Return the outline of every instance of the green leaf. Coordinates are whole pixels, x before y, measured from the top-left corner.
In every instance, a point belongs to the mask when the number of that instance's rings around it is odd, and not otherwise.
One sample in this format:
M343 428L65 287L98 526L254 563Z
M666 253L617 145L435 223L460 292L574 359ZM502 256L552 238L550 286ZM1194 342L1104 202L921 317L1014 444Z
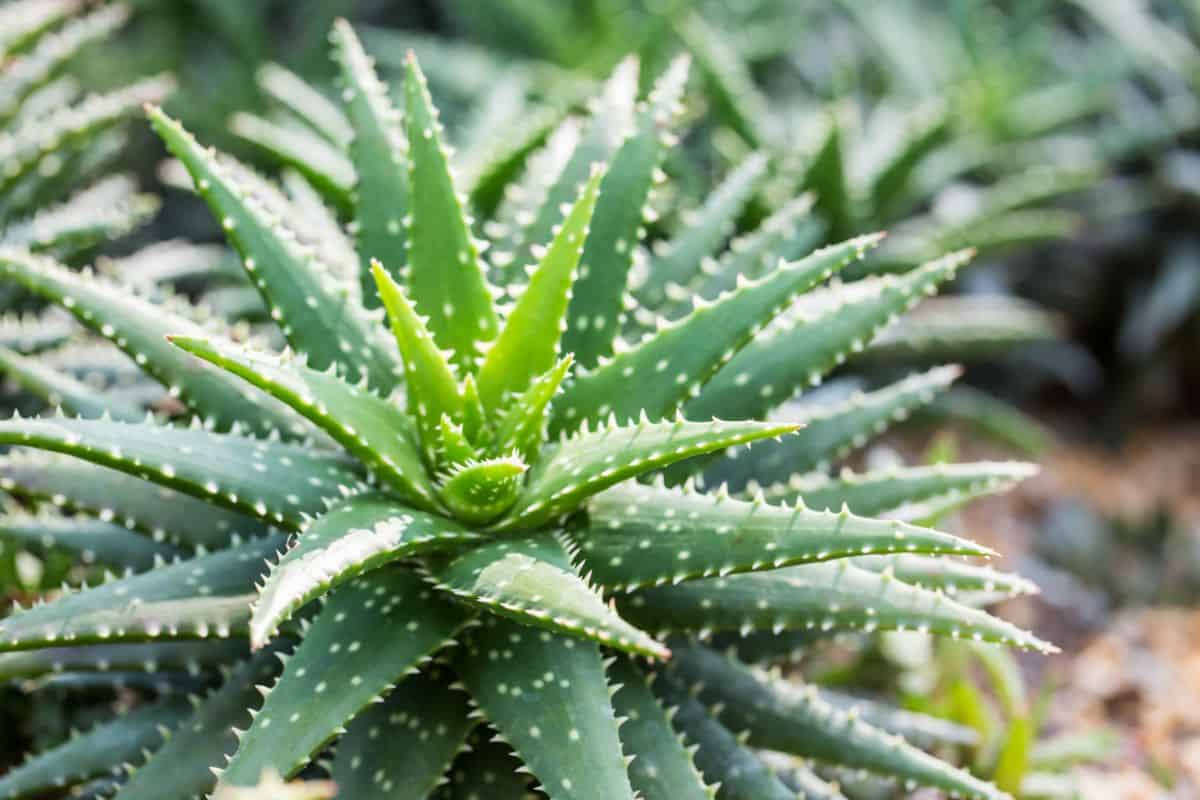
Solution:
M350 144L355 134L352 124L336 103L331 100L295 73L276 63L266 63L257 70L256 81L263 91L331 143L343 148ZM336 24L330 36L336 48L338 44L339 24Z
M394 798L426 798L442 780L455 755L463 746L469 731L476 725L467 693L451 688L451 677L444 668L435 669L406 677L385 700L358 715L338 743L330 774L343 796L357 800L390 800Z
M52 408L60 408L71 414L95 418L107 414L122 421L140 421L146 414L141 409L108 397L98 398L95 388L51 367L42 359L25 356L0 345L0 369L24 388Z
M628 658L618 657L609 664L608 675L616 689L611 702L617 715L625 720L620 729L621 742L625 751L637 755L629 767L629 777L635 791L647 800L712 800L716 795L716 787L706 785L685 743L672 727L670 716L651 690L649 678Z
M866 553L916 552L965 555L990 555L992 551L954 536L904 523L803 508L769 505L760 498L750 502L733 499L724 493L708 494L629 482L595 496L588 502L588 527L576 533L580 554L597 582L609 590L626 592L639 588L739 572L769 570L795 564L822 561Z
M856 393L846 400L806 407L791 415L802 430L785 441L762 447L753 459L725 458L706 473L706 482L712 485L727 481L732 488L740 488L752 480L763 486L787 480L793 475L824 468L885 430L894 422L906 419L914 409L927 404L962 373L957 366L945 366L915 375L869 393Z
M414 57L410 55L407 63L405 89L406 105L406 124L409 146L410 221L407 240L408 262L405 274L406 282L418 311L429 317L429 326L436 341L451 350L454 364L473 372L481 343L493 339L497 335L498 323L477 243L469 228L463 201L456 193L442 141L442 130L422 73Z
M735 661L700 646L684 647L669 668L684 685L699 687L698 702L721 709L715 714L732 732L746 732L751 745L872 771L970 797L997 800L1006 796L996 788L908 744L904 740L885 733L852 713L844 712L824 701L815 690L761 677Z
M629 273L647 215L653 184L661 178L658 171L674 138L671 128L677 116L690 62L683 56L675 59L655 85L646 104L638 108L635 131L618 148L603 180L567 313L568 327L563 334L562 351L574 354L582 365L591 368L603 357L610 355L622 323Z
M526 529L549 521L573 510L588 497L627 479L656 470L685 459L768 438L778 437L796 430L794 425L751 422L688 422L680 417L673 421L650 422L644 418L634 425L619 426L611 422L592 431L587 428L544 449L541 458L530 471L524 492L517 504L494 528L499 530Z
M27 354L43 351L61 344L79 331L71 317L56 307L40 315L7 313L0 317L0 345L17 352Z
M293 415L277 406L247 392L246 388L218 370L200 369L194 360L172 347L163 337L170 332L203 336L205 330L185 313L188 308L159 302L86 271L72 271L48 258L3 248L0 252L0 273L16 281L26 288L66 308L81 322L115 344L148 373L199 414L213 421L218 428L226 431L238 421L264 433L280 428L295 435L304 432Z
M277 123L247 112L237 112L230 118L229 128L234 135L260 148L282 164L296 170L317 189L324 198L344 214L349 214L354 205L353 192L356 180L355 166L342 150L307 128Z
M795 800L796 796L755 754L740 745L734 734L725 728L695 699L683 688L667 677L659 676L652 685L661 703L668 708L672 723L687 741L693 742L697 749L695 755L696 763L707 782L720 787L718 795L721 800Z
M1044 453L1055 441L1055 433L1040 422L1010 403L977 389L961 386L947 390L919 411L920 417L940 422L954 421L968 426L983 436L1034 458Z
M921 749L932 749L945 744L968 747L979 746L979 734L974 729L951 722L941 717L905 710L880 702L815 687L802 689L787 681L779 682L772 680L770 685L788 698L801 692L814 693L821 701L850 716L856 715L867 723L889 733L900 735L909 743Z
M428 462L435 465L435 443L439 440L441 418L445 414L455 421L462 420L464 404L455 369L448 355L439 348L424 318L418 315L407 295L378 262L373 262L371 268L380 297L386 309L403 360L409 413L415 416Z
M886 572L882 574L859 568L844 561L810 564L772 571L693 581L674 586L642 590L630 596L617 598L621 615L641 627L654 631L805 630L824 632L841 631L916 630L953 638L968 638L1047 652L1057 649L1009 623L951 600L942 594L902 583Z
M379 300L369 269L371 259L377 259L389 269L392 277L399 280L401 266L408 260L404 220L409 208L407 149L398 111L393 107L385 86L378 77L351 26L343 20L337 20L332 31L333 52L346 87L343 96L353 133L350 152L358 182L355 188L355 230L357 249L361 262L362 294L368 308L379 307Z
M415 442L408 416L391 401L375 394L365 386L351 386L330 371L322 372L311 369L302 360L286 353L281 359L270 353L239 348L211 339L172 335L167 338L172 344L249 382L291 408L326 432L406 502L427 510L436 509L436 500Z
M326 593L358 575L398 559L481 539L453 521L408 508L383 495L369 493L349 498L318 517L302 532L278 563L273 566L254 606L250 627L252 645L260 648L277 630L279 625L309 600Z
M697 396L705 385L735 354L753 340L756 334L799 295L865 253L866 249L878 243L879 235L859 238L823 249L796 263L784 264L758 281L748 282L710 304L697 300L694 312L680 320L665 324L634 347L567 383L562 400L556 406L552 432L572 429L584 421L595 421L614 413L619 420L631 419L643 411L654 418L672 413L689 398ZM637 385L638 391L629 391L629 385Z
M912 555L893 556L869 556L852 559L855 566L883 573L889 573L900 581L927 589L940 591L952 597L973 593L982 593L986 596L998 595L1002 597L1036 594L1038 590L1035 584L1017 575L996 570L990 567L938 558L928 558Z
M0 422L0 444L26 446L66 454L148 480L260 519L297 530L305 521L305 515L322 513L328 500L366 488L359 476L342 456L308 447L251 438L233 433L219 435L196 426L189 429L164 427L146 423L136 425L100 420L82 420L56 417L44 419L11 419Z
M56 549L71 552L85 565L100 564L116 568L126 568L139 572L153 568L158 559L168 559L181 553L176 548L130 531L122 526L96 519L84 517L66 517L51 513L41 513L36 516L22 513L0 514L0 538L15 544L20 548L40 552Z
M108 240L119 238L150 220L159 210L161 203L156 196L137 192L136 184L130 175L118 175L107 177L75 193L66 202L47 208L41 208L28 218L12 222L6 227L4 239L6 244L25 248L31 251L47 253L63 258L75 256Z
M876 168L870 180L870 201L875 217L879 219L888 219L903 211L907 201L906 192L915 172L921 163L947 141L951 136L950 117L945 106L939 104L932 106L920 107L908 115L905 130L886 157Z
M519 459L509 456L457 464L448 469L441 481L439 496L454 518L473 524L482 524L493 521L511 507L517 499L522 488L522 479L529 466Z
M494 453L516 452L526 464L536 461L541 447L546 438L551 402L572 366L573 358L569 353L557 362L555 367L535 380L523 394L509 403L501 412L501 416L497 423L492 449Z
M137 575L66 594L55 601L14 614L0 621L0 652L70 644L107 643L223 638L245 635L256 581L267 571L266 558L284 544L281 537L269 537L214 554L172 564Z
M528 800L531 792L531 780L527 771L505 743L491 738L494 732L489 730L478 730L468 740L469 749L459 755L448 771L448 781L431 795L432 800L480 800L485 797L491 800Z
M494 412L503 406L508 395L525 391L534 379L555 365L577 266L580 261L604 171L602 167L594 166L590 177L580 190L578 198L556 233L515 305L507 315L497 339L489 345L478 375L479 392L485 409Z
M633 796L600 651L596 644L523 626L489 616L466 639L453 664L485 718L494 725L538 779L549 800L632 800Z
M365 574L333 594L314 620L254 718L253 724L240 737L239 748L220 777L220 784L235 786L255 785L264 769L272 769L288 778L305 763L340 731L342 726L391 689L408 673L451 639L467 619L457 608L436 596L433 589L413 573L399 568L384 568Z
M280 671L281 653L265 651L235 667L220 687L198 702L190 717L145 764L136 770L114 796L118 800L155 800L166 797L186 797L207 796L217 781L212 769L221 766L237 746L236 729L244 729L250 724L254 710L262 700L258 687L271 681Z
M816 212L827 222L830 238L842 239L855 234L859 226L855 216L855 205L848 182L846 162L841 142L841 124L836 110L830 113L825 138L809 164L803 180L804 188L816 194Z
M172 699L137 709L109 722L101 723L59 745L32 758L0 778L0 795L8 798L39 797L62 787L78 784L99 776L110 774L123 765L142 761L149 750L159 747L169 738L171 729L177 726L186 716L189 706L181 699Z
M148 112L152 125L174 155L184 163L198 190L222 225L228 238L241 257L248 274L272 310L272 316L294 349L307 355L311 366L320 370L336 364L350 382L366 376L372 387L389 392L399 381L398 361L374 321L363 311L352 289L318 258L314 250L300 241L290 221L279 217L278 201L244 170L206 150L180 124L153 107Z
M17 54L29 48L50 30L79 11L78 0L16 0L0 8L0 54L7 56Z
M493 540L470 550L451 561L430 568L439 588L468 603L526 624L596 641L607 646L650 657L667 658L670 652L644 633L624 622L580 576L572 565L566 548L555 535L546 533L519 538Z
M74 647L50 647L0 654L0 680L6 681L41 677L53 674L101 672L144 672L149 674L177 672L198 675L218 669L245 657L248 649L244 641L216 641L206 640L139 644L96 644Z
M820 473L794 476L783 483L773 485L764 491L767 500L772 503L801 502L810 508L836 510L844 505L857 514L875 516L895 509L905 504L947 495L969 499L988 494L1001 493L1038 472L1037 465L1020 462L977 462L909 467L898 467L862 473L843 470L835 477Z
M260 521L108 468L70 457L16 450L0 458L0 489L28 501L49 502L65 511L79 512L117 523L150 536L154 541L194 549L219 549L239 540L260 537L268 528Z
M930 263L902 276L870 279L812 292L798 299L763 335L736 354L685 408L689 415L704 416L718 415L737 418L760 417L795 395L801 388L818 385L827 373L853 354L862 352L885 326L945 282L971 257L968 253L956 253Z
M650 261L648 278L635 292L643 307L652 312L662 306L672 294L691 283L701 272L704 261L713 257L733 232L737 218L766 175L768 160L762 153L756 153L742 162L710 194L702 207L685 215L685 227L656 251Z

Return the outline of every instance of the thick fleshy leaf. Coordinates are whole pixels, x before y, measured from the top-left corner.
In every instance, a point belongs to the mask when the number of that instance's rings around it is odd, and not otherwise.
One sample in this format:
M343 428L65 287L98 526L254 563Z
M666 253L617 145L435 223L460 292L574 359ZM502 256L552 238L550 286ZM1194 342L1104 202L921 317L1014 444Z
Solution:
M272 568L255 604L250 626L252 645L261 647L276 631L281 623L308 601L331 590L360 574L401 558L475 541L481 538L452 520L408 508L381 494L369 493L349 498L318 517L303 531L281 559Z
M958 366L946 366L921 373L868 393L856 393L848 399L833 403L803 407L791 415L804 430L778 443L762 446L753 458L725 458L706 471L705 478L710 485L725 482L738 490L752 480L764 486L786 481L793 475L825 468L885 430L895 422L907 419L913 410L932 401L937 392L942 391L962 373Z
M704 77L707 90L718 116L752 147L762 147L774 139L773 118L769 105L750 73L748 66L734 47L731 38L713 29L699 13L691 12L676 22L676 28Z
M79 11L78 0L16 0L0 8L0 52L7 56L27 49L48 31Z
M276 63L267 63L258 69L255 79L263 91L331 143L343 148L350 144L355 134L351 122L335 102L295 73ZM337 25L331 37L336 46Z
M469 731L476 725L467 693L450 688L451 676L446 669L435 667L431 670L406 677L382 703L369 708L356 717L338 743L330 774L343 796L357 800L391 800L395 798L426 798L441 781L455 756L464 746Z
M939 103L935 106L920 107L908 116L906 129L898 139L885 159L881 160L870 180L870 197L873 210L877 218L885 219L890 218L898 211L902 211L906 200L906 192L915 172L928 156L939 148L951 136L950 117L945 106Z
M765 496L770 503L800 502L809 508L836 510L844 505L857 514L873 516L893 510L905 504L943 496L951 496L969 499L987 494L999 493L1036 474L1038 469L1036 465L1022 462L977 462L894 468L861 473L844 470L835 477L820 473L797 475L764 491Z
M267 558L283 546L282 537L270 537L211 555L171 564L146 573L69 593L52 602L13 614L0 622L0 651L25 650L48 646L219 638L246 634L256 581L267 571Z
M800 298L762 337L746 346L684 407L688 415L718 415L741 418L761 417L806 387L818 385L829 371L856 353L862 353L882 329L955 274L970 259L969 253L959 253L934 261L907 274L866 280L814 292Z
M708 783L720 786L719 797L723 800L795 800L796 796L755 754L741 745L733 733L724 727L693 697L681 686L669 678L658 675L652 686L661 703L670 710L672 725L697 748L695 754L696 763Z
M0 318L0 345L17 352L25 354L43 351L61 344L77 333L78 329L71 317L56 307L40 315L7 313Z
M357 248L361 262L362 294L367 307L374 308L380 305L369 267L372 259L377 259L389 269L393 278L400 279L400 268L408 260L404 219L409 207L407 148L398 110L393 107L385 86L379 79L351 26L343 20L337 20L332 31L333 52L346 87L343 97L353 131L350 152L357 178L355 190L355 231Z
M485 409L493 412L500 408L508 395L523 392L535 378L553 367L557 359L560 334L566 326L565 317L576 273L604 174L603 168L596 166L580 191L578 198L543 255L523 292L505 319L499 335L489 346L477 376L479 390Z
M303 361L288 354L281 358L266 352L256 352L212 340L173 335L168 338L174 345L239 377L264 390L322 429L376 475L380 480L407 502L425 509L435 509L436 501L416 444L408 416L391 401L375 394L365 386L352 386L330 372L319 372L308 367Z
M10 513L0 516L0 539L37 552L53 549L65 550L76 555L83 564L99 564L119 569L127 568L139 572L152 568L158 559L168 559L181 553L178 549L166 543L160 543L113 523L86 517L64 517L58 514L43 513L36 515Z
M644 309L651 311L660 308L675 291L689 285L701 272L703 263L714 256L726 240L732 235L737 218L766 175L767 159L763 154L755 154L745 160L714 189L702 207L685 216L685 227L659 248L648 264L649 273L645 282L635 291Z
M636 128L615 153L601 187L567 314L568 328L563 334L563 352L572 353L582 365L592 369L601 358L609 355L622 326L629 273L648 211L648 205L659 168L675 138L671 128L677 116L690 62L686 57L678 57L655 85L646 104L637 110Z
M961 604L940 593L905 584L889 574L872 572L841 561L803 565L774 571L687 582L678 586L647 589L617 600L621 614L630 621L652 631L788 630L839 631L914 630L940 635L999 643L1051 653L1056 648L1007 622Z
M235 112L230 118L229 129L236 136L260 148L276 161L299 172L331 204L347 215L353 207L353 189L356 178L354 165L341 149L310 130L294 125L283 124L246 112Z
M118 175L107 177L75 193L63 203L39 209L29 217L8 224L4 237L7 244L64 258L75 256L108 240L119 238L149 221L159 210L161 203L157 196L138 192L136 183L130 176Z
M829 116L828 127L824 140L812 157L804 176L803 187L816 195L816 211L826 222L830 236L839 239L855 234L858 223L855 215L856 207L852 198L847 173L847 166L841 141L841 123L838 118L838 113L835 109Z
M518 458L509 456L466 462L452 466L442 475L439 496L452 517L474 525L481 525L491 522L513 506L522 489L522 480L529 466Z
M529 772L503 741L493 739L494 732L489 729L476 730L468 740L469 750L460 754L450 767L447 775L448 781L431 795L432 800L529 800L532 790Z
M446 645L468 618L452 604L436 596L435 590L412 572L398 568L383 568L364 575L336 591L314 619L280 677L268 693L250 728L241 735L238 749L220 778L220 783L236 786L254 785L266 768L289 777L338 733L346 723L387 692L437 650Z
M892 556L869 556L852 559L855 566L883 573L889 573L902 582L954 596L962 594L979 593L988 596L1012 597L1039 593L1034 583L1018 575L999 571L994 568L952 560L911 555Z
M188 719L146 763L136 770L114 796L119 800L158 800L165 797L186 798L208 795L216 782L212 769L222 766L237 746L236 729L245 729L251 722L253 711L262 699L257 687L268 683L280 673L282 654L265 650L232 670L222 686L202 699Z
M14 379L24 388L52 408L60 408L73 415L88 417L100 417L107 413L112 417L124 421L139 421L145 417L145 412L139 408L112 398L98 397L95 388L57 370L46 364L44 360L22 355L0 345L0 370Z
M28 501L49 503L65 511L78 512L116 523L150 536L155 541L192 549L217 549L242 539L255 538L265 534L268 528L263 522L120 472L71 457L32 451L15 450L0 458L0 489Z
M55 674L104 672L180 673L197 676L230 665L249 654L245 641L218 641L206 640L139 644L96 644L72 647L50 647L0 654L0 681L34 678Z
M467 637L453 664L485 718L496 728L540 782L550 800L631 800L633 796L601 655L597 645L489 616Z
M136 425L102 420L84 420L61 417L42 419L13 418L0 422L0 443L32 447L66 454L121 471L293 530L304 524L307 515L321 513L329 500L365 489L363 481L345 457L313 448L245 437L236 433L216 434L196 426L189 429L164 427L146 423Z
M406 109L405 121L409 146L410 221L407 235L408 257L404 279L419 312L429 317L429 327L439 345L451 349L454 363L468 371L474 371L480 343L495 338L499 327L477 243L469 227L463 202L456 192L442 141L442 129L416 58L410 55L407 63L405 87Z
M799 295L853 261L860 258L882 238L874 234L827 247L796 263L783 264L758 281L747 282L710 304L698 300L694 311L683 319L663 325L635 346L567 384L562 398L556 405L552 432L571 430L586 421L594 421L615 414L620 421L634 418L643 411L654 418L672 414L687 398L697 396L705 384L744 346ZM637 385L638 391L629 391L629 385Z
M620 737L624 751L637 756L629 766L629 777L634 789L646 800L712 800L716 795L716 787L706 785L685 743L672 727L669 714L652 692L648 677L630 660L620 657L609 663L608 674L616 689L611 699L616 714L625 720L620 729Z
M510 401L502 411L502 417L497 421L492 450L496 454L516 452L526 464L535 462L546 439L551 403L573 364L573 357L569 354L558 361L555 367L535 380L521 396Z
M621 591L731 573L775 569L794 564L822 561L866 553L915 552L982 556L993 552L958 537L896 521L879 520L850 514L766 504L761 498L751 502L733 499L724 493L706 494L630 482L603 492L589 500L587 528L575 533L580 555L596 581L607 589Z
M684 685L700 687L698 702L721 709L715 715L734 733L746 732L752 745L890 775L964 796L997 800L1007 795L963 770L959 770L866 722L862 717L839 709L823 700L814 688L806 689L778 680L771 681L723 655L697 645L683 649L669 669Z
M319 261L313 248L302 243L296 231L272 209L278 205L256 182L203 147L180 124L155 107L148 111L152 125L174 155L184 163L199 192L221 222L229 240L237 250L250 277L272 310L272 316L294 349L306 354L313 368L324 369L336 364L351 382L366 377L373 388L388 392L399 382L399 363L375 322L361 308L356 295L328 265Z
M187 715L190 706L181 699L168 699L130 712L109 722L102 723L58 746L36 756L0 778L0 796L8 798L40 797L61 787L78 784L99 776L110 774L122 764L143 762L147 752L160 746L169 738L171 732Z
M905 710L880 701L869 700L827 689L805 687L801 688L786 681L781 682L771 681L768 687L781 693L786 699L800 693L811 694L815 691L816 696L839 711L858 716L866 722L889 733L898 734L911 744L922 749L930 749L945 744L971 747L979 744L980 737L978 732L972 728L936 716Z
M653 471L688 458L790 433L796 430L795 425L752 422L728 422L716 420L708 423L690 422L679 418L674 421L650 422L644 418L636 424L621 426L611 422L593 431L587 428L546 448L527 478L525 491L515 507L495 527L500 530L525 529L544 523L573 510L588 497L627 479Z
M527 537L498 539L470 550L447 563L432 567L432 575L439 587L465 602L495 613L511 617L522 623L592 640L611 647L646 656L665 658L670 654L661 644L621 619L599 595L579 575L572 565L566 548L554 534L546 533Z
M71 270L46 257L27 254L18 250L0 249L0 272L47 299L65 307L81 322L115 344L177 397L202 416L213 421L220 429L229 429L236 421L265 433L278 428L296 435L303 432L294 417L274 403L254 394L219 370L201 368L194 360L172 348L163 336L171 333L201 336L210 335L181 308L160 302L90 273Z

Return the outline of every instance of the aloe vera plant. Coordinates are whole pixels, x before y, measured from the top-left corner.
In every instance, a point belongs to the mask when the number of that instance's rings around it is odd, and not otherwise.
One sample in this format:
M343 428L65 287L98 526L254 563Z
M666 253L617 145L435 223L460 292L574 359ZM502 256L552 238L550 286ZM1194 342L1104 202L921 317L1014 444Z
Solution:
M792 313L799 301L881 241L869 234L784 260L773 245L732 253L721 283L686 309L667 309L631 342L624 333L641 324L630 275L686 78L687 61L677 61L639 102L637 62L623 62L572 134L548 144L530 211L493 228L495 247L480 239L419 65L410 56L397 109L348 24L332 31L350 138L348 196L358 251L350 267L272 183L200 143L156 106L147 116L224 228L286 349L239 340L179 302L166 309L150 294L97 274L70 275L48 257L14 248L0 250L0 275L67 308L79 322L123 350L178 401L177 415L137 421L52 414L0 422L0 442L19 448L0 462L0 485L27 503L121 526L93 531L118 576L0 620L0 672L86 674L120 663L122 670L214 676L214 686L181 711L170 698L96 728L0 777L0 795L18 797L98 778L124 762L115 797L253 797L259 782L326 771L345 798L427 797L756 798L843 795L807 768L776 774L759 751L777 750L971 797L1003 798L1000 790L907 742L901 733L947 735L936 719L877 716L766 669L804 637L813 645L838 634L912 629L1047 652L1048 643L945 592L955 582L1026 592L1025 582L942 557L992 555L974 542L885 515L911 502L992 491L1027 474L1025 465L991 464L825 479L813 508L795 474L816 472L943 390L957 371L941 367L868 394L793 413L786 401L866 345L889 321L950 278L969 255L946 255L866 295L834 296L820 314ZM668 244L675 275L700 274L700 258L683 259L695 231ZM124 541L132 531L176 552L150 559ZM741 642L756 642L758 658L738 653Z

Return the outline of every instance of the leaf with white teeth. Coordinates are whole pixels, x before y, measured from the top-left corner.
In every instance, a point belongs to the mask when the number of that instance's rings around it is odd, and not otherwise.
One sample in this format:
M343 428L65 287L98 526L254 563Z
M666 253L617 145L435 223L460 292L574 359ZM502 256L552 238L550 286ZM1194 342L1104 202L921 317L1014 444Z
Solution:
M171 672L200 676L226 667L249 655L245 640L208 641L210 640L122 644L100 644L43 648L0 654L0 681L35 678L54 674L104 672L148 673Z
M517 458L509 456L459 464L452 467L445 473L440 486L439 495L447 510L455 517L471 524L483 524L493 521L511 507L518 497L522 488L522 480L529 466Z
M511 452L518 454L526 464L536 462L546 435L552 402L573 364L573 357L569 354L559 360L551 370L535 379L526 391L518 397L512 398L497 421L492 452L497 453Z
M94 388L46 364L44 360L32 358L0 346L0 370L6 373L24 388L52 408L61 408L68 414L89 417L101 417L107 412L111 417L124 421L139 421L145 417L144 411L131 405L109 399L98 399Z
M166 560L181 554L178 549L168 544L156 542L147 537L110 522L86 517L65 517L56 514L42 513L36 516L25 514L8 513L0 516L0 540L7 541L32 552L41 552L52 549L75 553L83 564L99 564L118 569L128 569L139 572L153 568L159 560Z

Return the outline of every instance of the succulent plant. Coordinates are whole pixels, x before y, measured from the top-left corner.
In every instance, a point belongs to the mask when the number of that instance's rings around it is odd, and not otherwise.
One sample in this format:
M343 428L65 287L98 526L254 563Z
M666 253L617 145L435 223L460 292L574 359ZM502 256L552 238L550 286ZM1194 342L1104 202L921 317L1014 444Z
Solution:
M866 345L891 320L948 279L969 256L957 252L857 293L833 281L820 314L796 311L796 303L880 242L869 234L782 261L773 228L734 248L689 309L666 307L644 332L639 296L662 275L634 287L633 261L686 76L687 60L674 62L640 103L636 62L623 62L575 131L531 163L529 212L487 229L500 242L489 257L455 180L441 125L415 58L407 60L403 112L395 109L352 30L342 22L332 34L352 137L354 262L348 270L338 228L314 227L270 181L206 147L155 106L148 118L221 223L287 348L236 340L227 326L157 289L139 289L14 248L0 250L0 275L61 305L167 388L178 413L134 422L89 414L15 417L0 424L0 443L44 452L4 457L0 486L88 531L96 553L125 573L0 620L0 675L130 673L209 680L190 705L169 694L33 758L0 780L0 796L18 797L102 777L123 763L116 798L238 796L265 776L329 774L344 797L499 797L602 798L843 796L805 764L776 774L757 751L780 751L972 797L1001 798L1004 792L906 742L952 735L940 721L834 697L767 668L781 655L840 633L911 629L1044 651L1052 646L950 594L951 589L1024 592L1024 581L942 556L990 556L988 548L888 515L913 502L992 491L1025 475L1025 465L982 464L829 477L813 489L795 476L820 470L944 388L958 373L942 367L865 395L787 410L786 401ZM673 285L701 277L700 257L686 258L688 244L721 235L706 215L667 244Z

